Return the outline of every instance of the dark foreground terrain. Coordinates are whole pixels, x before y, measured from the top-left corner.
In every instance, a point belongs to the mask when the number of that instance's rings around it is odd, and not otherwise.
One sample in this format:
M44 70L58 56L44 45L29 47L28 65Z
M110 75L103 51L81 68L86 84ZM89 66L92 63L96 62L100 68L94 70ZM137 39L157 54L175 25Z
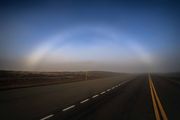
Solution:
M45 86L33 87L0 91L0 104L1 108L0 112L0 116L2 120L9 120L13 119L22 120L76 120L141 120L180 120L180 113L179 115L180 107L180 74L176 73L177 74L140 74L138 75L132 74L115 77L101 78L102 79L82 81L70 83Z

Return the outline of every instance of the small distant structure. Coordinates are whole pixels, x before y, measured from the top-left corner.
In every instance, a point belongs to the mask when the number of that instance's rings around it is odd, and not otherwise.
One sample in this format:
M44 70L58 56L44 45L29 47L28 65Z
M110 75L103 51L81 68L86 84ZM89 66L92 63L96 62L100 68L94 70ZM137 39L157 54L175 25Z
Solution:
M86 71L85 74L85 80L89 79L88 78L88 71Z

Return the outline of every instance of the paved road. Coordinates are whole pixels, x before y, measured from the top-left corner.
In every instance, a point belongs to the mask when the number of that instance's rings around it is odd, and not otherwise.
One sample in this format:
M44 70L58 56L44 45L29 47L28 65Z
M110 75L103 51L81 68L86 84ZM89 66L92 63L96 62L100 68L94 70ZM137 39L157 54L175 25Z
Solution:
M132 76L121 78L114 78L111 80L90 81L68 84L64 89L61 84L60 86L55 86L55 90L53 86L46 86L50 89L44 88L43 90L42 87L36 88L37 93L37 89L42 91L37 94L37 102L33 101L32 103L41 107L37 109L38 112L32 112L31 109L26 109L32 114L27 114L26 110L17 112L14 116L20 119L30 119L53 120L133 120L180 120L180 113L179 115L180 107L180 87L178 78L176 79L155 74L151 75L146 74L142 74L137 76ZM64 90L70 89L70 92L65 92L66 96L70 95L70 97L64 97L65 102L59 101L65 95L61 95L61 97L57 96L57 93L60 92L60 87ZM8 117L12 119L13 117L9 115L8 111L3 111L6 107L12 108L6 103L2 109L2 114L8 114L7 116L3 115L6 120ZM21 102L21 99L17 97L18 101L12 102L10 98L11 105L17 102ZM42 94L43 92L52 94L54 95L49 95L49 94L41 96L40 93ZM20 112L23 117L15 116ZM19 108L13 108L18 111L21 107L16 106ZM31 93L34 88L30 88L29 92ZM1 97L1 106L3 100ZM89 95L87 91L91 91ZM58 99L55 103L54 99ZM31 107L36 111L35 107ZM42 100L42 105L39 100ZM30 98L23 98L27 100ZM71 91L77 91L74 93ZM43 104L45 106L43 110ZM21 108L26 108L25 106ZM42 110L40 113L39 110ZM43 91L48 90L45 92ZM89 88L86 87L89 86Z
M51 118L55 119L81 120L133 120L131 119L140 120L152 120L156 119L154 117L153 106L151 101L151 97L148 85L147 75L141 75L135 79L127 82L127 83L122 84L118 87L105 94L103 95L105 96L100 96L94 100L88 101L90 102L85 104L87 105L81 106L77 106L77 108L80 107L83 109L78 109L74 108L68 111L67 110L64 116L64 112L60 113L58 117L58 115Z
M53 116L47 116L51 118L49 119L56 120L60 119L63 120L180 120L180 113L179 115L180 107L180 87L178 83L178 79L174 80L170 80L165 77L160 76L156 75L149 75L141 75L135 79L127 82L115 88L109 92L107 92L103 95L99 94L99 95L96 99L89 98L90 100L85 103L81 104L77 104L71 108L66 111L60 111L54 112Z
M57 109L62 109L71 104L73 104L82 100L88 97L98 93L112 86L127 80L135 79L136 75L122 75L118 77L104 79L90 80L65 84L61 84L45 86L36 87L28 88L15 89L6 91L0 91L0 119L5 120L34 120L39 119L44 116L56 110Z
M177 78L169 78L171 79L161 76L152 76L152 79L154 79L154 84L156 88L162 103L167 115L169 119L170 120L180 120L180 86L179 82L180 84L180 80L177 76Z

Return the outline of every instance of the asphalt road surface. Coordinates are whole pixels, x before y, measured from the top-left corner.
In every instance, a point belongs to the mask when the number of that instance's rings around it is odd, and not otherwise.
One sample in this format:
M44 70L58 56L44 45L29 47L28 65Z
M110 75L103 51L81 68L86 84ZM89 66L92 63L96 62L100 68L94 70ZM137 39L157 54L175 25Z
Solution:
M30 88L16 89L18 90L0 91L0 102L1 110L0 119L5 120L60 120L180 120L180 89L179 78L172 78L161 75L153 74L154 75L146 74L139 75L134 75L108 79L81 82L58 85L45 86Z

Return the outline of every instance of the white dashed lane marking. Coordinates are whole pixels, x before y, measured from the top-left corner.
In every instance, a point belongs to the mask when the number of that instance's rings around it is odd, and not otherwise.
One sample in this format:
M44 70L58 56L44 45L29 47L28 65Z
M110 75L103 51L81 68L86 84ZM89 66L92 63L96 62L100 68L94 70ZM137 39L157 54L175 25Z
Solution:
M95 98L99 96L98 94L93 96L91 97L94 98Z
M101 95L107 93L104 91L100 93Z
M107 89L107 91L110 91L112 89Z
M66 108L62 110L63 112L73 108L75 107L75 105L71 105L71 106Z
M106 94L105 93L110 91L118 87L127 82L129 81L126 81L121 83L117 85L116 85L111 88L110 88L105 91L101 92L100 95ZM64 112L75 107L76 107L76 105L72 105L68 107L61 110ZM45 117L40 119L41 120L46 120L54 116L54 114L51 114ZM88 98L80 102L81 104L86 102L90 100L90 98ZM95 94L97 95L92 96L92 98L95 98L99 96L99 94Z
M52 113L51 115L49 115L39 120L46 120L54 116Z
M88 99L86 99L80 102L81 104L86 102L90 100Z

